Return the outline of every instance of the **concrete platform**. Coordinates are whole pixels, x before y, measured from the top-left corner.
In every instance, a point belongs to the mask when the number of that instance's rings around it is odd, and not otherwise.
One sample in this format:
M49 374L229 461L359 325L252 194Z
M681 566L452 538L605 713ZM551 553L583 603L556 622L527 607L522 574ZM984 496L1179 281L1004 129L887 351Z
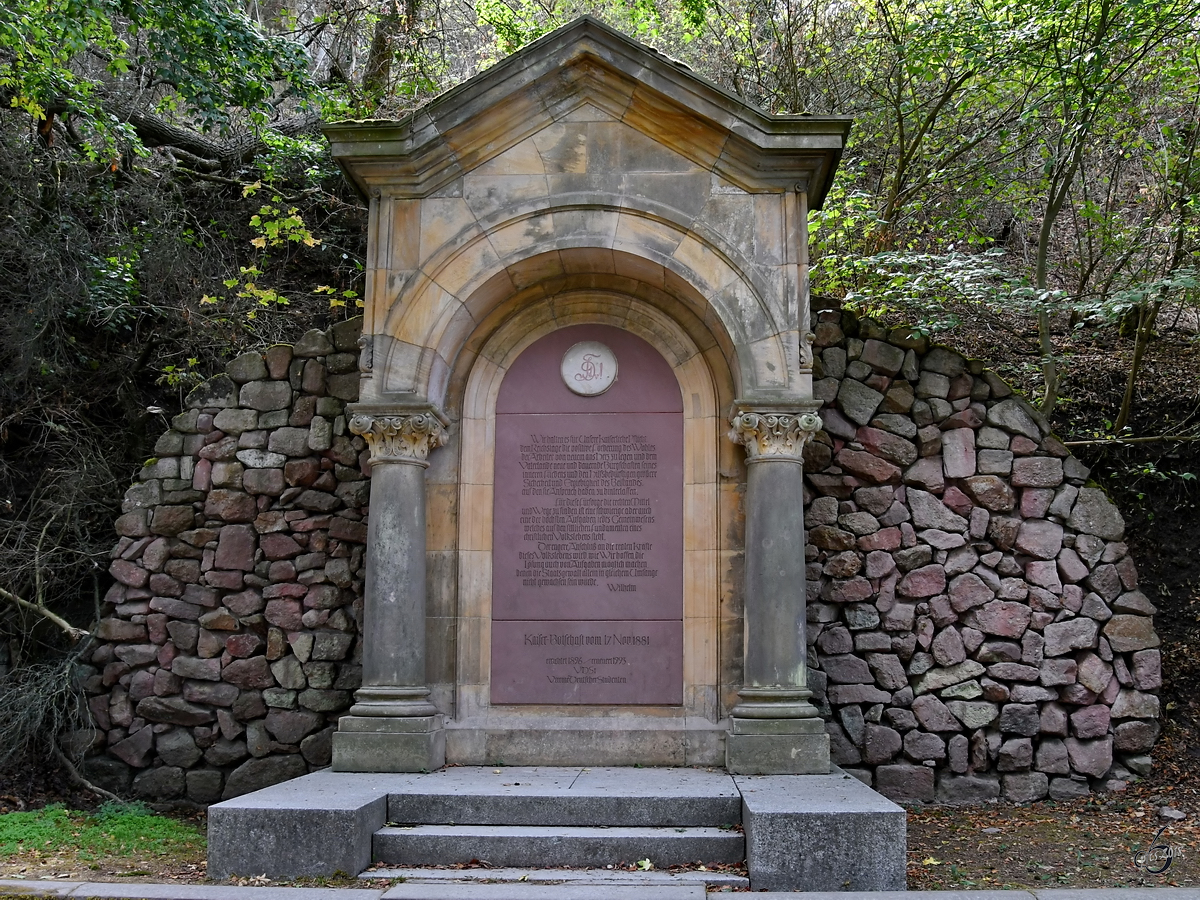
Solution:
M747 859L751 890L902 890L905 885L905 811L847 775L733 776L717 769L573 767L458 767L427 774L368 774L320 772L212 806L209 810L209 877L221 879L236 875L265 875L274 878L360 873L374 862L409 866L486 860L499 866L596 867L649 857L657 867L681 862L728 863Z
M749 890L749 878L727 872L690 870L673 872L655 870L635 871L602 868L586 869L571 869L518 867L465 869L386 867L376 866L359 875L359 879L401 879L406 883L440 884L457 883L509 883L557 885L566 884L637 886L691 884L704 885L710 889L726 887L743 891Z
M704 900L703 885L587 886L588 892L579 891L580 885L442 884L403 884L387 889L242 887L214 884L198 885L48 881L0 878L0 897L107 898L114 900ZM938 891L920 892L921 900L1196 900L1200 895L1200 888L1119 888L1115 889L1029 889L970 891ZM805 892L803 900L911 900L916 895L900 891L868 892L817 892ZM775 900L796 897L796 893L758 892L754 897Z

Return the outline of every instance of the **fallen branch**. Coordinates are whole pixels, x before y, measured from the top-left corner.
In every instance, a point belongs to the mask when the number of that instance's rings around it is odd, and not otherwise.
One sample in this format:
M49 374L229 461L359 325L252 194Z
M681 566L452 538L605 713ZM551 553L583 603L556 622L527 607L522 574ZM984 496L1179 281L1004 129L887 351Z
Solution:
M122 798L115 794L92 783L84 777L61 749L56 742L51 742L51 748L53 753L66 772L69 778L75 785L95 794L116 802L124 802Z
M87 630L75 627L61 617L44 607L26 600L0 587L0 598L11 602L19 608L28 610L42 616L60 628L69 637L72 642L76 642L88 634Z
M1166 435L1144 437L1099 439L1095 440L1073 441L1063 442L1066 447L1118 444L1124 445L1141 444L1160 442L1193 442L1200 441L1200 435L1180 436Z

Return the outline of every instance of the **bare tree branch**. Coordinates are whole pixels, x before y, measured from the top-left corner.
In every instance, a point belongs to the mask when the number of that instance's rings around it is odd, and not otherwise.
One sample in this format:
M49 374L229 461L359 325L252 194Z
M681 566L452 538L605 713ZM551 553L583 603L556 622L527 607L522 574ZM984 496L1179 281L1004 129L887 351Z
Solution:
M48 609L26 600L0 587L0 598L8 601L20 608L28 610L46 618L65 632L72 642L76 642L88 634L87 630L75 627L59 616Z

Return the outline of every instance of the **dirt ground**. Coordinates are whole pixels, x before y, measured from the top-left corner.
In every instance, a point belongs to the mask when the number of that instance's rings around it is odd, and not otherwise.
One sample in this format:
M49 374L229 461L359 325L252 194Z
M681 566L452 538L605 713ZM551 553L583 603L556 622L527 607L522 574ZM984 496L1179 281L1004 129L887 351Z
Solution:
M1153 754L1157 764L1150 777L1119 792L1066 803L1044 801L1021 807L1001 803L967 809L911 808L908 823L908 883L911 890L962 888L1200 886L1200 634L1200 478L1200 442L1162 442L1136 445L1080 444L1073 448L1117 501L1128 521L1128 541L1140 571L1141 586L1160 611L1156 619L1164 655L1164 734ZM1053 419L1058 434L1067 442L1091 441L1106 434L1106 422L1115 417L1128 368L1129 344L1110 331L1071 330L1063 322L1056 340L1066 366L1062 404ZM1165 327L1149 351L1133 417L1134 433L1153 436L1195 430L1200 406L1200 343L1194 330ZM203 856L87 861L67 855L48 856L27 853L0 859L0 877L198 882L206 879ZM976 316L971 325L943 339L965 353L982 358L1033 397L1037 392L1036 342L1025 322ZM98 799L71 785L60 772L28 765L17 772L0 773L0 813L60 802L72 808L91 809ZM203 822L202 811L182 814Z

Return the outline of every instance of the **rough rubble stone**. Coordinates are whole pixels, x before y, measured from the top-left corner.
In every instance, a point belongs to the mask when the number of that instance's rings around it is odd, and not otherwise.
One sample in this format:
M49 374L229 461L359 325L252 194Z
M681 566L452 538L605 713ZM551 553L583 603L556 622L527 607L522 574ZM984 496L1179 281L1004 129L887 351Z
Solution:
M1091 619L1077 618L1048 625L1042 630L1045 641L1044 652L1045 657L1060 656L1073 650L1092 648L1096 646L1099 629L1098 623Z
M1102 490L1084 487L1080 490L1067 523L1068 527L1078 532L1111 541L1124 540L1125 524L1123 517Z
M1104 625L1103 633L1113 651L1119 653L1139 651L1159 646L1161 642L1154 630L1152 621L1149 617L1137 615L1115 615Z

